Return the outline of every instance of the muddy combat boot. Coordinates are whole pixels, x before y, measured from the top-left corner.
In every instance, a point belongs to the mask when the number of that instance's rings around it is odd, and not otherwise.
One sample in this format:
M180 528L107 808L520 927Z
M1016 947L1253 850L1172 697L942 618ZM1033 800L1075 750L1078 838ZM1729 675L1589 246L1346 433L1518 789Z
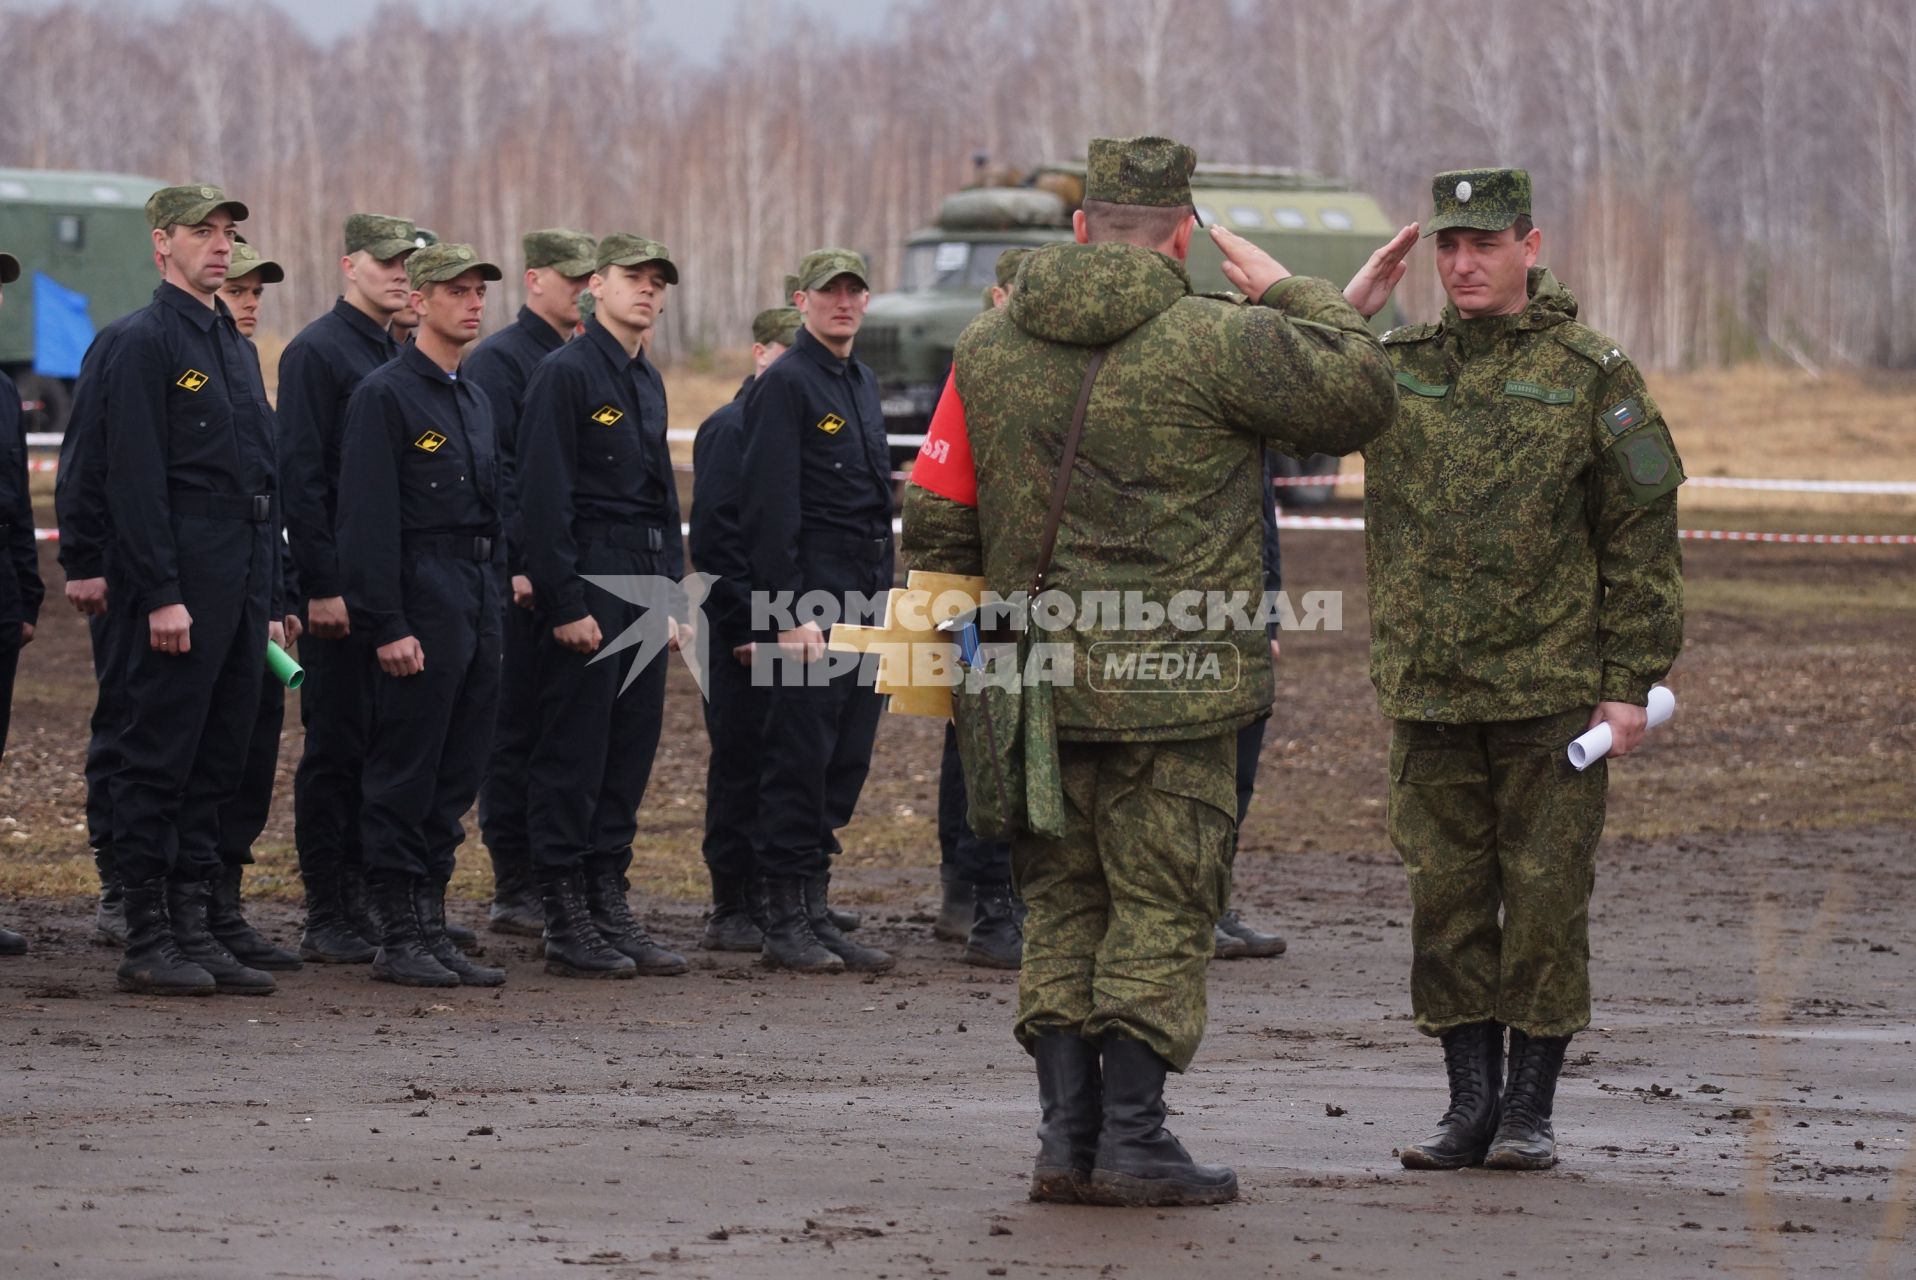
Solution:
M267 971L288 971L302 969L302 962L298 955L278 946L258 933L245 918L242 907L242 866L223 867L220 878L213 883L208 910L208 930L241 963L253 969Z
M1449 1170L1482 1164L1499 1123L1503 1057L1503 1027L1494 1021L1456 1027L1442 1036L1450 1094L1449 1107L1434 1132L1420 1142L1403 1149L1399 1158L1406 1169Z
M1233 934L1226 931L1221 922L1214 924L1214 942L1213 959L1226 960L1246 958L1250 953L1248 944Z
M1167 1112L1163 1092L1169 1064L1141 1042L1114 1033L1104 1038L1102 1060L1103 1114L1088 1202L1130 1207L1210 1205L1235 1201L1238 1191L1237 1175L1228 1167L1197 1165L1163 1124Z
M428 878L415 882L414 904L422 941L426 948L441 965L455 974L463 986L494 987L505 985L506 973L503 969L474 964L448 934L445 923L444 885Z
M752 899L756 889L750 877L723 876L713 873L712 880L714 909L708 919L698 946L703 950L727 952L759 952L763 943L763 931L756 919Z
M1553 1118L1554 1094L1570 1037L1533 1038L1513 1027L1511 1031L1509 1083L1502 1102L1502 1115L1484 1161L1485 1168L1508 1170L1545 1170L1556 1164Z
M357 866L343 866L338 870L339 900L343 917L350 928L362 938L376 943L383 937L384 931L372 889L368 882L364 868Z
M0 956L18 956L27 954L29 947L25 937L8 929L0 928Z
M1023 934L1017 919L1011 886L1008 881L974 885L975 913L963 955L965 963L978 967L1008 970L1020 969L1022 958Z
M94 943L124 949L127 944L127 930L123 888L109 851L104 848L96 847L93 852L101 886L94 919Z
M1032 1051L1037 1071L1041 1104L1040 1149L1033 1169L1029 1198L1038 1202L1077 1203L1084 1201L1091 1182L1102 1118L1102 1092L1098 1045L1071 1033L1048 1033L1033 1040Z
M894 966L894 958L882 949L865 946L848 938L837 923L836 916L826 904L830 875L828 871L806 879L804 889L812 933L822 947L842 959L847 972L880 973L888 971Z
M958 879L948 868L941 867L942 901L933 929L934 938L941 941L962 943L966 942L975 919L975 887L972 882Z
M218 993L267 996L276 990L276 984L269 973L249 967L234 956L209 930L209 912L213 884L206 880L169 880L167 888L167 904L175 940L182 955L212 976Z
M523 860L494 854L495 892L488 910L487 926L490 931L507 935L537 938L543 935L544 919L542 895L529 865Z
M1279 935L1262 932L1244 923L1234 908L1225 912L1216 923L1217 931L1233 938L1242 943L1245 949L1242 954L1257 958L1275 957L1285 954L1288 946L1286 939Z
M766 916L761 963L767 967L805 973L835 973L845 971L845 961L825 947L814 931L807 901L807 880L802 877L766 877L764 881Z
M336 874L314 874L305 878L306 924L298 951L303 960L324 964L364 964L372 961L376 950L373 944L352 925L347 914L340 881Z
M413 987L443 988L461 985L459 976L439 962L425 942L415 900L418 890L412 877L394 876L374 879L367 884L368 900L382 927L380 946L372 962L372 975L375 980Z
M656 943L631 911L627 895L629 886L624 874L608 861L598 865L596 871L588 865L586 884L591 921L610 946L632 959L640 976L674 976L687 973L689 966L684 957Z
M568 872L540 872L545 923L544 927L546 972L558 976L583 979L632 978L638 971L632 959L611 946L593 923L583 873L576 868Z
M211 996L217 991L214 976L183 955L174 937L172 922L167 909L167 886L163 877L142 883L123 885L128 937L124 958L116 973L116 985L120 991L167 996Z

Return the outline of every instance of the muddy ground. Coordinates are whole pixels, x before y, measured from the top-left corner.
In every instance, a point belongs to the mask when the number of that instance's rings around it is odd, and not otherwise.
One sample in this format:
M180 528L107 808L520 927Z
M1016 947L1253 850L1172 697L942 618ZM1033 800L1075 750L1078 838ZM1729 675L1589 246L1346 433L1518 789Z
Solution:
M503 993L412 993L371 983L362 968L289 974L274 998L163 1002L114 993L111 955L88 944L78 753L90 682L82 627L55 605L27 658L0 787L0 919L25 928L35 951L0 968L0 1276L536 1276L587 1265L613 1276L1705 1275L1916 1276L1916 983L1916 717L1908 638L1916 618L1916 549L1689 545L1690 643L1673 677L1680 713L1638 760L1618 765L1594 915L1596 1025L1574 1043L1559 1106L1564 1165L1551 1175L1408 1174L1391 1155L1441 1111L1441 1059L1407 1020L1407 898L1381 826L1384 733L1365 678L1361 538L1298 532L1284 542L1291 587L1344 591L1344 630L1287 636L1278 712L1240 865L1239 903L1293 938L1285 958L1213 965L1212 1030L1193 1072L1173 1084L1174 1126L1199 1155L1237 1166L1245 1199L1226 1209L1154 1213L1030 1206L1022 1198L1035 1108L1032 1073L1009 1037L1014 979L966 968L929 936L937 737L933 724L890 719L838 883L902 963L885 978L798 979L704 956L688 977L603 985L548 979L526 943L492 940L512 979ZM690 684L677 674L669 739L644 812L638 888L658 933L683 946L696 937L704 741ZM259 846L255 913L284 941L296 937L286 805ZM488 879L477 847L464 854L456 913L476 922Z

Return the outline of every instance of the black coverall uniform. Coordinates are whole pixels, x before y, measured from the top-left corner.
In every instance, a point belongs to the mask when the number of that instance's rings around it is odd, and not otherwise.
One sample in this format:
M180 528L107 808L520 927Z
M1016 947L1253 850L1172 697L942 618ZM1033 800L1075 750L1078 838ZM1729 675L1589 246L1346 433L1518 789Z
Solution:
M120 764L109 781L115 859L127 884L148 884L168 874L185 881L218 878L218 809L237 790L259 695L269 610L277 593L278 565L273 536L279 525L271 412L261 393L255 358L220 301L210 308L172 284L161 284L149 306L121 333L104 371L108 510L114 541L108 564L110 607L126 611L127 636L120 675L126 702ZM192 618L188 651L163 654L151 648L146 625L152 610L182 604Z
M328 313L308 325L287 347L280 360L278 415L283 448L286 525L304 599L332 598L343 594L343 566L335 535L341 464L341 436L348 399L367 374L396 358L400 349L384 328L341 298ZM364 863L360 845L361 777L371 713L373 662L367 640L357 627L344 639L325 639L311 634L310 626L299 647L305 674L299 706L306 739L294 786L295 835L302 877L310 887L336 879L345 867L356 872Z
M361 786L363 843L368 878L448 881L464 834L461 818L475 797L488 754L498 695L504 578L499 462L490 404L476 385L444 371L414 345L367 377L349 401L342 441L337 533L338 557L353 630L364 635L372 671L372 714ZM376 666L376 648L414 636L424 653L424 671L410 676L388 676Z
M752 496L739 510L755 591L798 598L812 591L837 597L840 621L868 624L880 620L894 573L890 468L877 383L872 371L854 358L838 359L807 329L801 329L788 353L758 377L746 396L743 490ZM774 678L769 697L759 801L762 876L807 878L825 873L837 844L834 832L850 820L869 767L882 704L869 677L869 662L828 679L815 669L806 680ZM762 666L779 664L775 643L761 643ZM759 631L760 642L776 642L776 626Z
M521 430L520 515L536 602L535 706L528 774L528 821L534 864L543 873L559 873L587 865L627 871L637 816L659 741L670 653L662 648L624 684L635 657L607 652L634 623L664 639L666 616L580 577L665 578L676 584L685 574L679 505L666 437L666 399L662 378L641 352L632 358L595 318L579 339L540 363L526 392ZM557 644L552 629L588 616L596 619L604 639L599 653L585 656Z
M0 567L0 756L5 752L14 682L21 648L21 625L36 624L45 589L39 573L19 395L13 382L0 372L0 534L6 542L6 564Z

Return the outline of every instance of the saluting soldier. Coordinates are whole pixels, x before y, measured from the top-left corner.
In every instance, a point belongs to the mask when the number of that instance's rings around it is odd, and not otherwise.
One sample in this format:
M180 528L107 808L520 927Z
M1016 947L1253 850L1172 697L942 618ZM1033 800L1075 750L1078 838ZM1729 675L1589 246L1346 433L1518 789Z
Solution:
M841 621L862 622L881 612L894 575L890 466L875 374L852 354L869 298L866 266L859 254L842 248L808 253L799 267L793 299L804 320L789 353L759 376L746 396L741 522L755 592L796 600L816 591L837 598ZM853 942L829 914L830 857L838 848L835 832L850 821L869 768L882 702L862 668L830 674L826 629L816 621L792 619L795 624L760 638L775 642L785 662L772 674L760 786L760 869L766 892L765 963L802 972L884 971L894 964L889 953Z
M125 884L128 943L117 977L122 989L156 994L265 993L275 989L271 975L242 964L207 929L211 887L220 875L218 809L238 786L258 699L271 606L278 591L276 464L271 419L252 354L217 294L228 274L236 226L248 210L210 184L162 188L145 205L164 276L152 303L120 333L103 374L109 459L105 482L114 544L108 561L110 599L144 622L145 642L126 644L121 678L126 704L119 765L110 778L114 855Z
M415 339L398 358L367 376L348 402L341 452L336 553L352 625L376 659L363 778L362 838L380 945L372 967L376 979L412 986L500 985L505 971L471 963L451 940L445 926L445 893L483 771L496 709L505 587L498 450L490 405L480 388L458 376L461 354L478 336L488 283L502 278L501 270L464 244L439 243L407 257L411 305L422 317Z
M532 728L533 672L536 631L531 584L517 527L516 477L520 415L525 391L535 366L571 338L580 325L578 300L597 266L597 242L584 232L560 228L528 232L523 239L526 298L514 322L478 343L461 368L491 399L505 479L507 559L513 605L505 618L502 687L491 758L479 798L479 823L494 870L494 895L488 925L495 932L539 937L544 929L543 903L533 871L526 821L527 764Z
M712 413L699 428L693 444L693 493L689 543L695 569L715 577L702 607L712 632L703 712L710 745L703 852L712 884L713 907L698 945L708 951L759 952L763 946L761 891L758 881L756 829L767 690L752 680L754 650L750 616L750 566L740 529L741 469L744 446L744 399L757 378L792 345L801 323L799 311L789 305L763 310L752 320L754 373L742 382L733 400Z
M375 954L364 909L364 867L360 839L360 773L366 755L373 663L364 636L355 635L342 594L343 572L335 531L340 478L341 435L348 398L367 374L394 359L401 350L389 331L394 317L410 305L405 259L420 247L418 229L409 219L357 212L345 219L342 295L328 312L307 326L281 354L277 413L283 442L287 533L306 606L300 713L306 736L294 783L295 838L308 910L301 957L321 963L366 963Z
M548 973L590 979L685 973L685 959L653 941L629 909L627 879L637 818L662 730L668 659L664 646L640 652L645 664L627 674L603 647L644 631L675 645L680 625L666 614L665 584L685 576L679 501L666 435L665 384L641 348L679 275L666 246L637 235L618 232L601 240L590 286L596 305L580 339L541 361L527 389L521 424L520 514L538 624L526 818L543 901ZM584 576L652 582L650 590L616 593Z
M0 371L0 459L8 460L0 468L0 515L7 543L7 563L0 571L0 756L4 755L15 675L21 649L32 640L44 589L39 573L19 395L13 381ZM28 948L24 936L0 927L0 956L23 955ZM0 252L0 291L20 277L20 263L11 253Z
M1577 300L1540 262L1542 235L1532 222L1530 174L1514 168L1439 173L1433 182L1435 263L1448 300L1441 320L1385 334L1400 393L1396 427L1366 449L1366 547L1372 623L1372 678L1392 727L1388 829L1408 873L1413 908L1411 998L1418 1029L1443 1041L1451 1103L1433 1134L1401 1151L1406 1168L1546 1169L1555 1163L1553 1096L1569 1039L1589 1023L1588 908L1608 786L1604 761L1580 773L1568 764L1566 746L1590 726L1609 724L1619 757L1641 742L1650 687L1666 673L1681 649L1683 609L1675 491L1685 478L1668 430L1636 367L1609 338L1577 321ZM1415 223L1378 251L1345 289L1357 309L1373 315L1385 305L1418 239Z

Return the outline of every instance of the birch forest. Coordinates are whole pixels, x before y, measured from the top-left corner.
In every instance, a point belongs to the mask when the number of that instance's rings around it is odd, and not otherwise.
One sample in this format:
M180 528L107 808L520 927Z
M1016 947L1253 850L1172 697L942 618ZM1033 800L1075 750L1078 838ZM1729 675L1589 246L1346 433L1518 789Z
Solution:
M390 3L348 36L318 44L273 5L188 3L165 14L95 2L19 5L0 0L0 165L118 171L221 184L255 211L246 232L291 273L272 303L275 325L294 329L336 293L340 219L354 209L402 214L497 257L509 270L495 325L517 304L518 233L542 225L636 231L668 242L684 270L662 332L664 356L734 345L806 248L841 243L869 254L881 285L893 279L902 238L971 176L974 152L1011 168L1082 155L1089 136L1163 132L1194 144L1204 161L1293 167L1350 178L1404 222L1427 215L1431 173L1498 163L1531 170L1547 262L1583 301L1584 316L1650 366L1681 367L1748 360L1909 367L1916 352L1916 2L1894 0L903 0L878 34L848 40L769 0L749 0L715 63L684 66L647 39L657 0L580 0L589 22L552 23L536 6L502 5L483 17ZM1402 297L1412 317L1430 318L1441 302L1427 256L1418 256Z

